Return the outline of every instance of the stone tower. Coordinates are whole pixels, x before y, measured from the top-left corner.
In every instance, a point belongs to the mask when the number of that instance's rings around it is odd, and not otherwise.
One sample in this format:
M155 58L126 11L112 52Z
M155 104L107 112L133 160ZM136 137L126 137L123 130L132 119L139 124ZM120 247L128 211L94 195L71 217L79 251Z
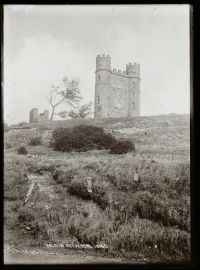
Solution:
M95 98L94 117L98 118L115 117L131 117L140 115L140 65L136 63L126 65L126 71L117 70L115 69L111 70L111 56L103 54L102 56L98 55L96 58L96 71L95 94Z
M29 122L34 122L32 123L37 122L38 122L38 116L39 118L38 112L38 108L33 108L30 112Z
M49 120L49 112L50 111L46 110L42 113L39 114L38 109L39 108L34 108L30 111L29 116L29 123L44 122Z

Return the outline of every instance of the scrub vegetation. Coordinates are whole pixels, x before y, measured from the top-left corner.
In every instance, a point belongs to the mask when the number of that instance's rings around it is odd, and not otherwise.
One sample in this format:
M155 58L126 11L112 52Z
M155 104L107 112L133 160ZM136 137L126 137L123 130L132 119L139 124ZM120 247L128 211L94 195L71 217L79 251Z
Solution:
M48 122L42 128L41 123L35 124L28 129L10 130L4 134L5 145L12 145L12 147L5 147L4 154L4 201L5 243L19 247L42 247L47 243L67 243L88 244L92 246L103 243L107 248L100 252L107 256L127 258L146 258L148 262L188 262L190 258L190 168L189 115L164 115L152 117L141 117L129 119L78 119ZM48 143L43 144L46 131L53 133ZM27 200L27 193L32 183L33 187L31 193ZM17 150L25 146L26 154ZM88 177L92 185L88 186Z

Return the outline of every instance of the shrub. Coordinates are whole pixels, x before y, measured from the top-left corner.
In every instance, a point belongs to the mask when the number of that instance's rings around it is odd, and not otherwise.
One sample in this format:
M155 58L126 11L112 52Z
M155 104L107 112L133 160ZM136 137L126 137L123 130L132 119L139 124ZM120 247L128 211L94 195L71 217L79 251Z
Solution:
M36 138L31 138L29 142L29 145L35 146L43 144L42 143L42 138L40 137L34 137Z
M83 180L85 179L78 179L78 177L74 177L74 178L68 185L68 192L76 196L85 200L91 200L97 204L100 208L104 210L109 204L109 198L108 193L104 186L102 186L99 184L94 183L92 187L92 193L91 193L88 191L86 181Z
M69 186L68 191L70 193L77 196L82 198L83 199L87 200L91 199L91 196L87 189L87 188L86 184L82 181L79 181L75 179L74 181L73 179Z
M66 171L62 171L62 169L58 170L60 169L56 169L52 170L52 176L54 180L55 180L57 184L61 184L65 187L69 185L70 184L72 179L74 178L75 172L73 172L73 170Z
M100 209L93 202L87 203L89 202L82 202L81 204L76 206L76 213L70 216L68 222L68 229L69 233L77 238L80 243L89 244L93 246L94 245L98 244L102 241L104 243L106 238L107 240L107 233L113 231L112 228L112 224L108 219L104 212Z
M176 172L175 179L171 179L174 180L169 182L171 188L176 190L178 194L183 194L190 195L190 164L188 163L181 163L176 166Z
M5 145L5 149L9 149L13 147L12 146L10 143L6 142Z
M153 195L147 191L140 191L135 193L121 192L116 192L112 194L112 199L113 197L111 208L108 209L110 216L113 211L115 215L115 219L120 225L125 223L133 217L138 216L143 219L149 219L158 223L165 226L175 226L181 229L190 232L189 211L189 203L186 201L182 201L179 203L176 201L172 201L162 195Z
M26 122L20 122L18 125L18 126L23 127L30 125Z
M112 144L117 141L116 140L111 134L108 134L104 132L103 128L90 125L80 125L70 128L58 128L53 131L51 145L54 149L55 150L65 152L78 151L78 152L82 151L86 151L96 149L109 149L111 144Z
M25 147L21 146L22 147L18 148L17 152L18 150L18 154L27 154L28 152Z
M49 130L52 129L48 126L40 126L36 128L38 129L36 130L43 131Z
M110 149L110 153L113 154L124 154L128 152L131 152L135 150L135 146L133 142L129 140L120 140L115 142L111 145Z
M23 209L19 212L19 216L18 217L19 222L25 223L30 222L35 220L35 218L34 211L31 209L25 209L27 208Z
M104 210L109 204L109 197L107 192L105 188L99 185L94 185L92 189L92 192L91 197L93 201L97 203L100 207L101 208Z
M8 132L12 129L7 125L9 124L4 123L4 132Z
M47 222L39 221L37 221L34 225L34 227L32 231L32 234L37 238L41 238L45 240L49 240L50 238L50 233L49 226Z

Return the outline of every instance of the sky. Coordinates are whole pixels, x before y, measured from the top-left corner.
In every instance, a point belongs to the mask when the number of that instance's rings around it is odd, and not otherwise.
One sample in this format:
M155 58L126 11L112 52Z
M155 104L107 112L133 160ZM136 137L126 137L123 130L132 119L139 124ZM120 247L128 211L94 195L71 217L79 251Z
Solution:
M34 107L38 107L40 112L50 108L47 101L47 97L52 85L59 85L63 77L68 75L69 79L80 78L80 90L83 97L82 103L94 102L96 56L103 53L111 56L111 68L125 70L128 62L136 62L140 64L141 74L141 116L175 113L180 114L190 114L190 59L189 46L190 38L189 33L190 29L189 22L189 5L179 5L60 5L44 5L4 5L4 69L3 90L4 106L3 110L5 123L12 124L29 120L29 111ZM62 109L71 109L67 107Z

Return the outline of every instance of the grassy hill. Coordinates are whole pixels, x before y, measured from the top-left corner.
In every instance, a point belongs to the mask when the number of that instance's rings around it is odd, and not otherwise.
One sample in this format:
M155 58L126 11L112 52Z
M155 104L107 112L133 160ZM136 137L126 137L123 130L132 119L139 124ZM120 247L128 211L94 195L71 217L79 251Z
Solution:
M88 244L93 246L103 243L106 248L94 251L104 255L139 260L145 257L147 262L189 261L190 257L190 194L189 190L190 180L190 120L189 115L172 115L141 117L126 119L79 119L49 122L29 125L29 129L14 129L5 133L4 140L5 145L4 170L5 224L5 243L14 247L43 247L48 243L63 243ZM136 148L136 152L119 155L112 155L106 150L96 150L78 153L77 152L65 153L55 151L48 146L52 131L57 127L71 127L80 124L92 125L102 127L117 138L127 138L133 141ZM38 136L42 136L42 144L37 146L29 146L30 139ZM17 149L22 145L26 147L28 155L19 155ZM92 192L88 192L86 178L91 176L92 184ZM29 188L33 186L31 193L25 205L24 202ZM136 171L140 181L133 181ZM86 249L83 253L91 253L93 249Z

